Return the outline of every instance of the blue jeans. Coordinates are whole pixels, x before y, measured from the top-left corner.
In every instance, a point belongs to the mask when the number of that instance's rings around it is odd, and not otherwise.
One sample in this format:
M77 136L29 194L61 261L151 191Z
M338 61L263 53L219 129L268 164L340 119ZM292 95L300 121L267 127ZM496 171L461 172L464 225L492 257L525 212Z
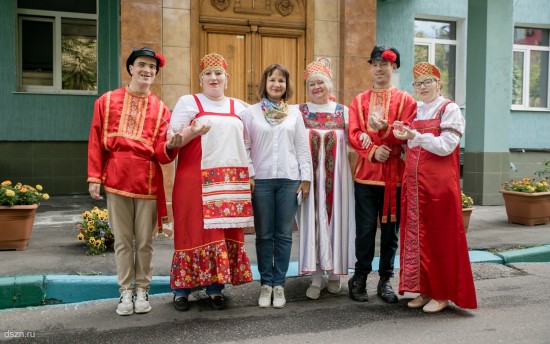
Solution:
M375 240L377 228L377 219L381 219L383 211L384 191L384 186L377 186L355 183L356 229L355 249L357 261L355 265L355 274L366 276L372 271L372 263L375 252ZM397 188L397 222L381 224L380 255L379 275L383 277L392 277L394 272L394 261L398 244L398 235L399 231L401 190Z
M258 268L261 278L261 285L278 286L284 286L286 274L288 270L291 252L292 240L292 230L298 206L296 196L296 192L300 184L300 180L280 179L257 179L255 183L254 193L252 195L252 201L254 213L254 220L256 235L256 249Z
M209 285L206 287L206 294L210 296L210 295L221 294L222 290L223 290L225 285L223 284L218 283L214 283ZM173 289L174 294L176 298L179 297L187 297L191 294L192 288L182 288L178 289Z

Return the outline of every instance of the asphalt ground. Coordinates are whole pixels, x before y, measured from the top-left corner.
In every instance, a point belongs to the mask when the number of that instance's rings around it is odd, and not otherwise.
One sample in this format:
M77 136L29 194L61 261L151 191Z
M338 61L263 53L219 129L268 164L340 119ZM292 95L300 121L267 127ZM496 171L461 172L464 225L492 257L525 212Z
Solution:
M118 297L118 290L116 284L116 268L113 252L107 252L103 255L95 256L86 256L84 244L76 239L78 232L75 226L82 212L95 206L106 208L105 201L93 201L89 196L54 196L38 208L32 235L28 247L22 251L0 251L0 290L2 299L8 298L13 294L19 295L19 299L5 301L0 305L0 309L40 304L63 303L85 301L79 297L83 288L91 291L86 294L87 300ZM526 226L508 223L504 206L475 206L467 235L471 261L475 263L488 263L507 264L521 262L550 262L550 224L533 226ZM153 275L152 294L169 292L168 285L171 259L173 254L173 241L170 237L158 236L154 242ZM297 276L298 244L298 234L295 232L290 266L288 277ZM245 236L246 248L257 279L255 268L256 259L253 233Z
M204 298L193 301L189 312L178 312L172 307L172 294L166 293L150 296L152 308L150 313L121 317L115 313L117 299L97 300L90 302L0 310L0 341L7 339L14 343L184 343L260 343L265 344L290 343L402 343L419 344L464 343L480 344L515 343L547 344L550 333L548 325L550 296L547 292L550 275L550 263L520 263L507 265L490 263L472 263L479 309L473 310L461 309L453 305L438 314L428 314L419 309L409 309L405 304L417 295L406 293L401 297L398 304L385 304L376 294L377 277L369 276L367 287L369 302L357 302L349 299L345 284L339 294L331 294L324 290L318 300L308 300L305 295L310 277L292 277L287 279L285 290L287 305L283 309L259 308L257 304L260 287L257 281L236 287L228 286L225 291L228 301L228 310L215 311ZM391 280L395 288L398 282L397 277ZM81 293L88 292L83 284Z

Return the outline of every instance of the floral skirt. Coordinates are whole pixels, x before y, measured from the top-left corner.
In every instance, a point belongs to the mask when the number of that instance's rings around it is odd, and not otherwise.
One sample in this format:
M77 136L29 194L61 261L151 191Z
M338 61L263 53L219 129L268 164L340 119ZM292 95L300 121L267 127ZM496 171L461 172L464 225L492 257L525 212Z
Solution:
M244 243L227 239L224 241L213 242L202 246L187 250L176 251L173 256L171 268L171 276L170 283L171 289L188 288L192 288L200 286L205 286L215 283L239 285L253 281L249 260L245 250Z
M253 281L248 257L244 245L244 228L219 228L205 229L203 217L201 166L201 148L200 139L196 138L180 150L172 197L174 214L174 246L175 250L171 266L171 275L170 284L172 289L191 288L209 285L213 283L229 283L237 285Z

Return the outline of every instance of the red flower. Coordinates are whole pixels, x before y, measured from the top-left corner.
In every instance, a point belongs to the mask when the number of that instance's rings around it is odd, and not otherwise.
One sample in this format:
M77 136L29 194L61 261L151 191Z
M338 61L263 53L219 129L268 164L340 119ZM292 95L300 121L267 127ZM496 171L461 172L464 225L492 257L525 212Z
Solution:
M161 68L164 67L165 63L166 63L166 59L165 58L162 54L158 53L155 53L155 57L159 60L159 66L157 67Z
M396 62L397 56L393 51L388 49L383 52L382 51L381 57L386 60L392 63Z

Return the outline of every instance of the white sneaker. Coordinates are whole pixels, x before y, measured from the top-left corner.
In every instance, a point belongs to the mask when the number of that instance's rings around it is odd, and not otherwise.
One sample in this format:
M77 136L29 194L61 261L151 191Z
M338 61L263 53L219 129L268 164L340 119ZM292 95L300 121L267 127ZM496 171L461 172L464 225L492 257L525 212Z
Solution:
M338 280L329 279L327 289L329 293L335 293L333 294L339 293L341 289L341 285L340 278L336 279Z
M121 294L119 303L116 310L116 313L120 315L129 315L133 314L134 310L133 297L133 291L131 290L124 290Z
M271 301L273 288L272 287L267 285L263 285L261 288L261 293L258 302L259 307L264 308L270 307L271 305Z
M313 300L318 299L320 296L321 291L326 288L327 283L326 278L323 277L321 281L321 286L319 286L311 285L306 291L306 297Z
M146 289L138 287L137 290L135 301L135 312L138 313L146 313L148 312L152 309L148 300L148 293Z
M275 286L273 289L273 307L276 308L282 308L286 305L286 301L284 293L284 287L280 286Z

